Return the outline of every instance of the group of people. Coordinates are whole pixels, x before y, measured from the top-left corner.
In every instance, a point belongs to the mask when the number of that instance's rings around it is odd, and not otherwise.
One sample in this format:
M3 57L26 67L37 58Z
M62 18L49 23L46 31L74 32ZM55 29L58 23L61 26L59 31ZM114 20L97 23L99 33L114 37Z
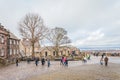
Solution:
M48 57L47 59L43 58L41 60L41 64L42 66L45 65L45 61L47 61L47 64L49 68L50 66L50 59ZM40 61L38 57L34 58L34 59L36 67L37 65L38 67L39 61ZM16 58L16 66L18 66L19 60L20 59ZM27 60L28 65L29 64L31 60L30 59L29 57Z
M68 66L68 61L67 57L63 56L60 61L60 65Z
M44 66L46 61L47 61L47 66L50 67L50 59L48 57L47 59L43 58L42 57L41 62L42 66ZM39 58L36 58L35 61L36 66L38 66L39 60Z
M90 54L87 54L83 56L82 60L85 64L87 61L88 60L90 60Z
M109 60L107 56L103 57L105 56L103 54L100 60L100 63L101 65L105 64L105 66L108 66L108 60Z
M102 65L105 64L105 66L108 66L108 60L109 60L107 56L103 55L102 54L100 61L101 66ZM68 60L66 56L62 56L61 60L60 61L60 65L68 66ZM50 67L50 59L49 58L45 59L44 57L42 58L41 59L41 64L42 66L45 65L46 60L47 62L47 66ZM88 59L89 61L90 59L90 55L86 55L88 56L83 56L83 62L86 63ZM40 58L35 58L34 61L35 61L35 65L38 66L40 60L38 59ZM20 59L16 59L16 66L18 66L19 60ZM30 59L28 57L27 63L29 64L30 63ZM104 58L104 56L105 56L105 57Z

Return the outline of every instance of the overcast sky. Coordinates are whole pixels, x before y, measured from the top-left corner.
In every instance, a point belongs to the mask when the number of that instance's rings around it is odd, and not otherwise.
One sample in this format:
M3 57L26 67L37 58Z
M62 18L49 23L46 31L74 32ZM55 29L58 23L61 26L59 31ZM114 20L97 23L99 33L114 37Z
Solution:
M28 13L37 13L43 18L44 22L47 27L61 27L65 28L68 32L68 34L72 41L72 45L74 45L78 47L90 47L95 46L93 47L100 46L115 47L120 45L120 0L0 0L0 23L12 32L19 38L20 38L20 36L17 28L18 26L18 22Z

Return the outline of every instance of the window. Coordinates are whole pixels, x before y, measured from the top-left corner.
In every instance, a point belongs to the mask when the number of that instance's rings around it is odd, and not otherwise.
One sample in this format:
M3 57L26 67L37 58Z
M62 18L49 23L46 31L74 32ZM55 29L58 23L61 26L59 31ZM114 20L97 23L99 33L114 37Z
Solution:
M2 36L1 43L4 43L4 36Z
M69 50L68 53L69 55Z
M0 50L0 56L4 56L4 48L3 48L1 49Z
M19 50L17 50L17 54L19 54Z
M53 51L53 56L55 56L55 51Z
M1 33L0 38L0 43L4 43L4 39L5 40L3 35Z
M1 48L0 50L0 57L1 55Z
M10 40L10 44L12 44L12 40Z
M10 49L10 55L12 55L12 49Z
M18 45L18 41L16 41L17 46Z
M12 40L12 44L14 44L14 40Z
M14 54L16 54L16 50L14 48Z
M45 56L49 55L47 54L49 53L45 52Z
M2 43L2 36L0 34L0 43Z
M63 55L63 51L61 51L61 55Z
M17 41L17 45L19 45L19 41Z
M14 44L16 44L16 41L14 39Z

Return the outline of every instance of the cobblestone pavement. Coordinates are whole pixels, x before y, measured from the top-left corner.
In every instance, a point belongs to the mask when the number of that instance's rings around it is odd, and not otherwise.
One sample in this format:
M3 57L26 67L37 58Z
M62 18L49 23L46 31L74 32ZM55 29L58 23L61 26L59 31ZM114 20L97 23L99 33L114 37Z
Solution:
M17 68L15 64L2 68L0 68L0 80L24 80L26 78L31 77L29 76L39 75L43 73L47 73L49 71L56 71L62 69L60 68L64 68L65 67L61 66L59 61L51 61L51 64L49 68L48 68L46 63L44 66L42 66L40 60L38 66L35 65L35 62L31 62L30 64L27 64L27 62L20 62L18 67ZM92 59L88 61L88 62L84 64L84 63L81 62L83 61L69 61L69 65L68 68L71 67L82 65L91 64L99 63L99 57L92 57Z

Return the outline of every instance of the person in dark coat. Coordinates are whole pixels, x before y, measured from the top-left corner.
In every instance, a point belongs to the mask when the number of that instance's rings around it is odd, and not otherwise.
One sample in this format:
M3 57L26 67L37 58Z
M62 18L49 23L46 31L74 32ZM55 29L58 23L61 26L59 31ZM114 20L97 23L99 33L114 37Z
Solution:
M41 61L42 65L46 64L45 63L45 59L43 57Z
M35 61L36 66L38 66L38 64L39 58L36 58Z
M68 66L68 60L67 58L65 64L66 62L66 66Z
M28 56L27 61L28 65L30 62L30 58Z
M18 62L19 62L17 58L16 60L16 66L18 66Z
M107 56L104 58L105 64L106 67L108 64L108 60L109 60Z
M62 57L60 61L60 66L61 64L64 65L63 61L64 57Z

